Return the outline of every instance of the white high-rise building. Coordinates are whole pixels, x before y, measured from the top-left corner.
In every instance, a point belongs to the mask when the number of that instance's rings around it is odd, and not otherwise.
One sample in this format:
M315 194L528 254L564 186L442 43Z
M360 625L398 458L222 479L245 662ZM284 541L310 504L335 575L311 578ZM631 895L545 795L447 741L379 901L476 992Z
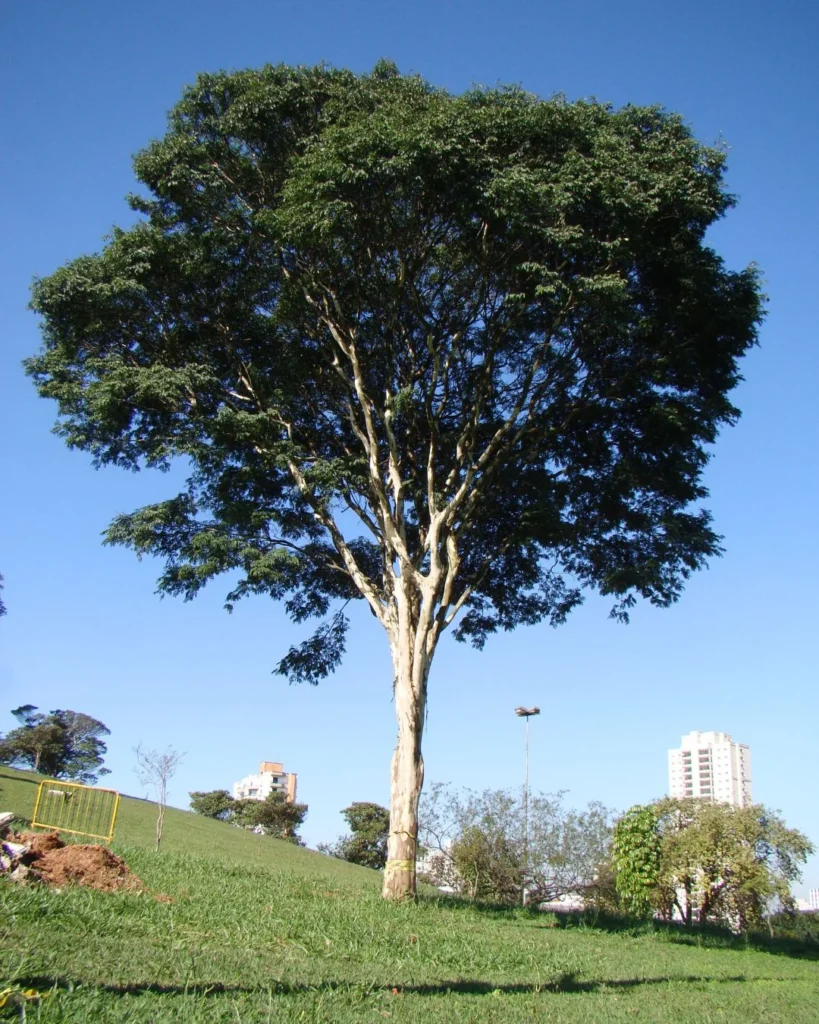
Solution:
M819 910L819 889L810 889L809 894L808 902L810 910Z
M669 776L669 795L674 798L695 797L743 807L752 804L750 751L747 745L734 743L727 733L710 731L706 732L694 731L682 737L680 748L668 751Z

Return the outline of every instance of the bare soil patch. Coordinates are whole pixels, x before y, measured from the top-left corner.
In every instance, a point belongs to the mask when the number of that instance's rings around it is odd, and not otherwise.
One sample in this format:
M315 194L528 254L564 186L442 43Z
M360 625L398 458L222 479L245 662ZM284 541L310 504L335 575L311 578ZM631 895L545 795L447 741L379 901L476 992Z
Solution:
M27 832L11 838L26 848L17 855L17 862L25 868L21 880L42 881L52 887L60 888L72 884L80 885L107 892L124 890L135 891L145 891L145 887L139 878L131 872L124 860L100 844L66 844L56 832L48 833Z
M57 832L44 833L32 832L24 832L18 838L19 842L30 847L30 852L29 856L33 855L34 859L39 857L52 850L61 848L66 845Z
M68 884L76 884L110 892L124 889L143 891L144 887L140 879L131 872L124 860L103 846L94 844L71 844L47 850L29 863L47 884L60 888Z

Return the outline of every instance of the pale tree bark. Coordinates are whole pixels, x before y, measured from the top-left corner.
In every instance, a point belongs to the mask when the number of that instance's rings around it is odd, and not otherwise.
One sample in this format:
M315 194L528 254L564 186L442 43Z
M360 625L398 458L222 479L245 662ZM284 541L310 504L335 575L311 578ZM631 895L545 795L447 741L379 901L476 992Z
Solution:
M361 517L381 548L384 577L374 580L365 575L329 506L315 492L302 465L292 457L288 463L290 474L318 522L326 529L348 575L388 634L393 662L397 739L390 770L390 832L382 895L391 900L415 896L418 808L424 773L421 748L430 666L439 638L471 596L472 587L489 568L491 557L470 580L460 580L459 519L468 521L505 449L519 444L532 416L535 397L547 384L539 378L541 354L520 377L516 395L503 422L484 446L476 450L477 425L491 374L491 356L473 412L458 441L456 461L442 487L448 498L442 501L435 472L436 445L447 392L438 395L439 374L449 374L454 344L443 364L437 366L426 402L430 428L426 465L426 510L419 523L419 545L414 551L408 540L405 514L408 495L402 449L394 429L395 396L388 393L379 401L368 391L358 349L355 327L343 319L338 298L330 287L315 295L306 287L304 294L337 347L332 365L347 393L347 419L366 459L369 489L362 499L369 511L365 516L356 501L347 506ZM282 425L292 439L291 425L283 417Z
M434 650L431 620L427 610L429 602L419 598L417 587L418 579L409 573L396 581L396 600L389 632L394 668L394 699L397 721L397 738L391 766L390 785L390 829L382 892L385 898L398 900L414 896L416 889L416 863L419 801L424 777L424 767L421 749L427 694L427 684L432 654Z
M390 782L390 827L387 856L383 882L383 895L389 899L401 899L415 895L416 884L416 862L419 800L423 782L424 768L421 750L425 696L420 701L410 678L398 676L395 682L395 701L398 726L397 741L392 760Z

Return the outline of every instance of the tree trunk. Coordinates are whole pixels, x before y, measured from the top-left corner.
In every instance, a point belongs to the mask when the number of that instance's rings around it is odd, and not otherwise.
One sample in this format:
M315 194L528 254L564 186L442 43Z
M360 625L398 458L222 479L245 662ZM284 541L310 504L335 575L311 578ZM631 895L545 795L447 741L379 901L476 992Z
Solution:
M164 804L160 804L156 823L155 836L155 852L158 852L160 847L163 831L165 808Z
M684 922L685 926L691 928L693 921L693 916L692 895L690 886L687 882L684 887L685 897L685 907Z
M428 633L416 621L411 623L408 609L413 602L400 601L397 633L391 639L394 667L394 699L398 726L397 741L392 760L390 796L390 828L382 894L386 899L397 900L416 896L416 864L418 821L418 807L424 772L421 748L430 657L427 648Z

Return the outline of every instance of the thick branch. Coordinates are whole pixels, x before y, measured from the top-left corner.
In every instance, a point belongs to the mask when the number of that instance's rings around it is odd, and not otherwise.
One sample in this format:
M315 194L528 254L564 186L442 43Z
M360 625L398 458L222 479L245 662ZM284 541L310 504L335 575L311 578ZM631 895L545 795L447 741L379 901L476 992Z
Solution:
M300 491L313 509L316 520L326 528L349 574L355 585L368 602L375 615L383 625L387 627L387 615L385 604L373 583L362 571L333 518L316 498L301 470L291 458L288 462L288 468Z

